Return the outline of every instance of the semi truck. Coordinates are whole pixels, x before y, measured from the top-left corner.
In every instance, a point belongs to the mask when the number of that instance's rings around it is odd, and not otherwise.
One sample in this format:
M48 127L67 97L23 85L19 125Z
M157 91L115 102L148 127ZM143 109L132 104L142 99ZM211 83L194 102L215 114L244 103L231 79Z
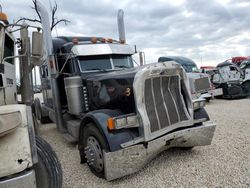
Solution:
M138 171L160 152L172 147L180 147L190 149L195 146L201 146L210 145L213 137L216 125L211 121L204 107L206 103L201 99L192 100L189 88L189 80L183 68L174 61L149 64L135 67L132 56L135 52L135 48L126 43L123 15L123 10L118 10L118 16L119 40L101 37L88 37L66 36L56 37L52 39L50 30L43 29L43 37L46 42L48 51L46 60L42 62L40 68L43 98L44 104L37 99L34 101L36 117L41 120L55 122L59 130L67 141L77 143L81 163L86 163L95 175L110 181ZM38 2L37 6L42 18L43 28L49 28L46 9Z
M2 9L0 5L0 160L0 188L7 188L25 187L36 188L60 188L62 185L62 173L60 164L55 153L49 144L39 136L35 134L34 124L31 107L24 104L17 104L15 65L15 58L27 56L30 54L16 55L16 40L13 35L13 31L11 29L12 24L9 24L6 14L2 12ZM24 46L25 41L22 41Z
M204 72L199 72L198 68L195 62L192 60L188 58L180 56L166 56L158 58L158 62L170 61L175 61L181 65L184 69L186 72L189 79L191 95L193 99L201 98L205 99L208 103L212 97L213 98L216 96L221 96L222 94L222 89L220 88L214 88L212 83L211 82L209 74L203 73Z

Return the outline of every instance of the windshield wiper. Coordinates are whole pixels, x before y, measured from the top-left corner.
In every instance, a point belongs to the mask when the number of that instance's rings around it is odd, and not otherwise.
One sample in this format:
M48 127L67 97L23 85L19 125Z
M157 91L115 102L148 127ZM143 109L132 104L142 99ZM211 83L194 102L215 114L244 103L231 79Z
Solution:
M128 66L122 65L118 65L114 67L123 68L130 68Z
M86 71L96 70L101 71L107 72L109 70L105 69L97 68L93 68L91 69L86 69Z

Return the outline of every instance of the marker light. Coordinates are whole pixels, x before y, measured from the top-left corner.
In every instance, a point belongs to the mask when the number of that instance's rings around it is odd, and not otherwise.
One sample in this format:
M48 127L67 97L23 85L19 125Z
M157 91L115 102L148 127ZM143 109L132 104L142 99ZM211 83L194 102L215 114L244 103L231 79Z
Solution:
M109 38L107 40L108 43L112 43L113 41L113 39Z
M92 43L96 43L97 42L97 38L96 37L92 37L91 40Z
M103 44L104 42L105 44L106 40L105 38L101 38L100 40Z
M0 20L6 23L7 21L8 23L8 19L6 14L2 12L0 12Z
M125 44L125 40L120 40L121 45L122 44Z
M72 41L73 44L78 44L78 39L77 38L73 38Z
M107 121L107 124L108 130L114 130L115 128L115 123L113 118L109 118Z

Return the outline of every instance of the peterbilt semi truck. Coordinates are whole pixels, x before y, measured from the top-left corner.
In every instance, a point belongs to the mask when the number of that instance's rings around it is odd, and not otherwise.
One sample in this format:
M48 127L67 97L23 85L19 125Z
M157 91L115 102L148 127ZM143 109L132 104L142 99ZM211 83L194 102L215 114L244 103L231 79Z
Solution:
M51 56L40 68L44 103L40 103L37 98L35 105L37 117L55 122L65 138L72 142L77 142L80 156L81 163L87 163L91 171L97 176L109 180L113 180L135 172L140 169L159 153L171 147L180 147L190 149L195 146L210 145L213 137L216 125L209 120L209 116L204 108L205 101L197 99L193 101L189 90L189 81L183 68L174 61L157 63L134 67L132 55L136 54L135 49L126 43L123 16L123 11L119 10L118 15L119 40L108 39L101 37L73 37L64 36L51 38L49 33L43 33L45 39L51 48ZM38 4L38 8L43 16L44 11L42 5ZM47 21L42 21L45 26ZM50 72L54 72L53 76Z
M15 58L27 56L29 54L23 54L19 56L15 53L16 46L15 44L16 40L14 37L10 26L14 26L13 24L9 24L6 14L2 12L1 5L0 6L0 188L15 188L19 187L28 188L60 188L62 185L62 173L60 164L54 152L49 144L39 136L35 134L33 118L32 117L31 107L24 104L17 104L15 65ZM22 41L23 45L26 41Z
M175 61L181 65L184 69L186 72L189 79L190 88L192 99L202 98L209 102L211 98L213 98L216 96L220 96L224 93L223 92L221 88L214 88L212 83L211 82L209 74L199 72L198 68L195 62L192 60L188 58L180 56L163 56L165 57L160 57L157 62L162 62Z

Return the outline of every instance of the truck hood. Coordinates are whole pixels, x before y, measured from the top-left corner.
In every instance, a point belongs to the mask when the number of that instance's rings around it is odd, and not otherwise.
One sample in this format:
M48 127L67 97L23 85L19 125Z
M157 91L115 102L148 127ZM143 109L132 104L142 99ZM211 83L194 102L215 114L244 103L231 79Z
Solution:
M123 79L130 78L128 79L134 78L134 77L138 70L137 66L136 68L125 69L121 69L115 70L104 72L105 71L94 73L96 74L91 74L87 76L86 75L86 80L93 81L97 81L109 79Z
M197 79L207 77L209 77L209 75L204 73L194 72L190 72L192 73L186 73L188 78Z
M135 75L139 68L132 68L130 69L124 69L112 71L97 73L90 75L85 77L88 94L89 106L91 110L104 109L120 109L124 113L134 113L135 109L134 95L133 90L133 84Z

